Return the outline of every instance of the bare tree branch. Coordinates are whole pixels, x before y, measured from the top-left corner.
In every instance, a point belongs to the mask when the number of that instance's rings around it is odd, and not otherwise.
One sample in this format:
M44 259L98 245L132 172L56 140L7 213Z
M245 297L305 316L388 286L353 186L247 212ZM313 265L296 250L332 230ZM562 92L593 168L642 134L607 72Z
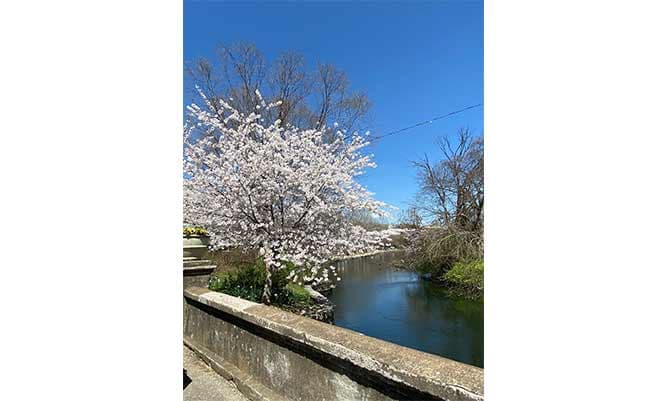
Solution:
M430 163L426 155L422 160L413 163L418 170L418 178L420 185L420 192L417 199L418 207L437 222L446 226L452 224L459 228L472 231L482 230L483 222L484 188L483 143L482 137L474 137L468 129L460 129L454 142L446 137L439 139L437 143L443 155L443 159L436 163Z

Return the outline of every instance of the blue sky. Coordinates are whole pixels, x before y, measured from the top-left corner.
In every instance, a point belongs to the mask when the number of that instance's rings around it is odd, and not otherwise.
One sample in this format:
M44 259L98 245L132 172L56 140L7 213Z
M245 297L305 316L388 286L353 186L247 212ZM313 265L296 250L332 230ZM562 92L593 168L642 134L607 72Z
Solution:
M381 135L471 105L483 102L483 1L406 2L338 3L245 3L193 1L184 1L184 62L201 56L213 58L216 44L247 41L255 43L269 61L284 50L301 52L311 67L318 62L331 63L346 72L354 90L364 90L373 102L371 135ZM382 201L400 208L406 207L417 191L416 172L410 163L426 154L436 160L439 152L435 144L436 137L454 135L459 127L467 127L477 134L483 133L483 108L478 108L380 140L370 148L378 167L369 171L360 181ZM183 102L188 103L193 99L186 91Z

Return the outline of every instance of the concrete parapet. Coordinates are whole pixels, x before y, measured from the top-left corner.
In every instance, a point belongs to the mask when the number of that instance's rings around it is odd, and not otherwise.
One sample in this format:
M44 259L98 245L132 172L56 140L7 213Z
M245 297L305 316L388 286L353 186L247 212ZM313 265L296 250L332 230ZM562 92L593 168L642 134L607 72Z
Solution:
M304 401L355 400L484 400L483 369L377 339L343 328L330 325L274 308L198 287L191 287L184 290L184 342L222 375L235 381L239 389L251 400L300 400Z

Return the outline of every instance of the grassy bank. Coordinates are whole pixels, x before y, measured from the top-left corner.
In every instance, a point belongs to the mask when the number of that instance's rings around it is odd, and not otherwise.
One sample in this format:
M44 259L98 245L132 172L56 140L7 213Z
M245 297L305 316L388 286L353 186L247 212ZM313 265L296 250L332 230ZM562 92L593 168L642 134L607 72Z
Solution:
M407 235L405 240L409 243L401 263L408 268L415 271L428 278L447 287L452 295L475 299L482 299L484 290L483 240L481 234L454 229L437 227L417 230Z

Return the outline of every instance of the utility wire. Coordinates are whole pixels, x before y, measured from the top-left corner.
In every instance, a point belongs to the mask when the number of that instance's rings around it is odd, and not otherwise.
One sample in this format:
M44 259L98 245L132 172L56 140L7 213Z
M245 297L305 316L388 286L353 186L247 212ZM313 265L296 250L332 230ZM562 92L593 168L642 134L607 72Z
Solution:
M403 132L423 125L429 124L435 121L446 118L459 113L482 106L484 104L480 103L475 105L470 106L439 116L432 118L432 119L417 123L413 125L394 131L378 136L376 136L370 139L370 142L373 142L383 138Z

